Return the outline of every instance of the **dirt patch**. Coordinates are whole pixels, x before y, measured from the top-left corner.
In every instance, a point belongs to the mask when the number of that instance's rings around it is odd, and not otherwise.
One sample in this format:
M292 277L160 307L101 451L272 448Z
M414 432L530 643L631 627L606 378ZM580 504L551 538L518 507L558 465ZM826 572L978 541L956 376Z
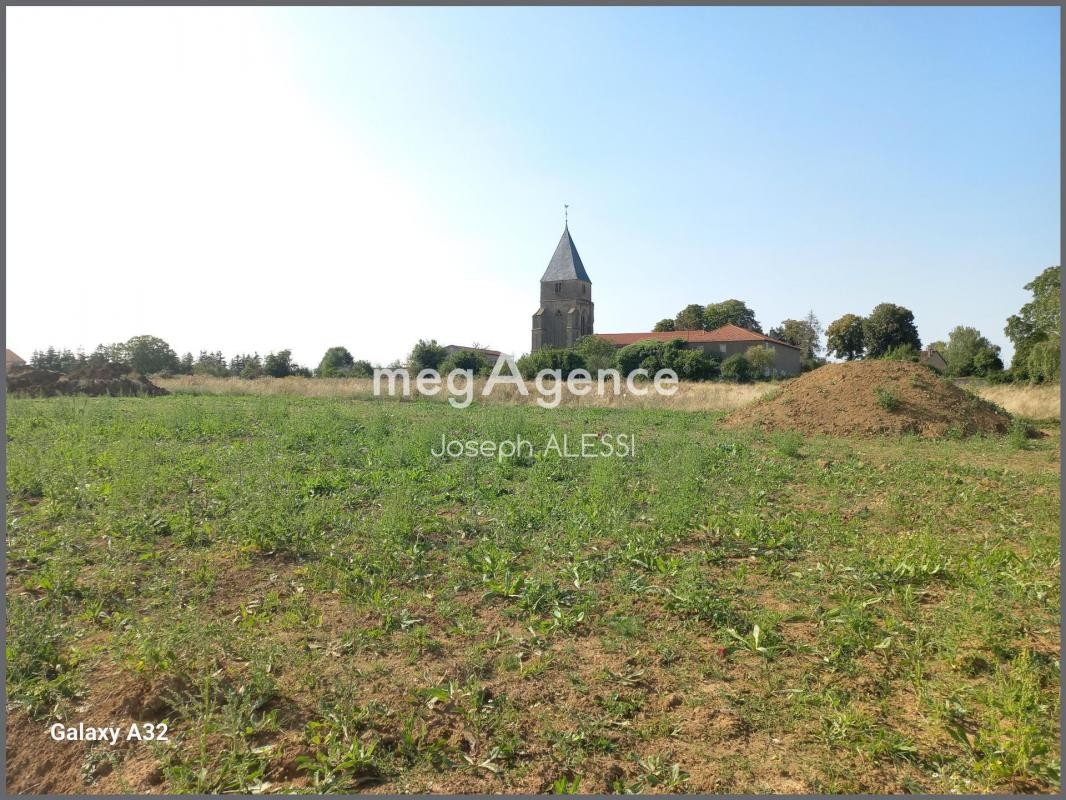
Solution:
M64 373L27 366L16 367L7 371L7 389L10 394L38 397L49 397L63 395L116 396L155 396L168 394L167 390L155 385L145 377L121 365L106 364L92 367L83 367L69 373Z
M806 433L839 436L862 436L916 434L925 437L940 437L953 433L964 436L985 433L1006 433L1012 424L1011 417L998 407L941 378L926 366L905 362L873 360L825 365L785 385L779 393L733 413L722 423L727 427L754 427L766 430L792 430Z

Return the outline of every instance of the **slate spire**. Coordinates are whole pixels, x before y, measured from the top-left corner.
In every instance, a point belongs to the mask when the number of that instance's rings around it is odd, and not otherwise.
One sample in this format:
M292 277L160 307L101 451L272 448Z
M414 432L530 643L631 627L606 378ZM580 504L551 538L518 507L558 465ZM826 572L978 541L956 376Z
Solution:
M580 257L571 237L567 224L545 273L541 278L541 282L555 282L571 280L579 280L592 283L586 272Z

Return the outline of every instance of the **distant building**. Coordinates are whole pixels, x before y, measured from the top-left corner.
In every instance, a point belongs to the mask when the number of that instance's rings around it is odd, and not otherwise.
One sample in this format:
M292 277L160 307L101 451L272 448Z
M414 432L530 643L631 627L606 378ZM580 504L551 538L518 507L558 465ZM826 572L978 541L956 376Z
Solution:
M728 324L711 331L702 330L597 334L598 338L605 339L620 348L639 341L652 340L660 341L683 340L685 348L701 350L708 356L715 356L723 360L731 355L745 353L749 347L764 345L774 350L775 359L771 371L772 375L782 377L798 375L801 371L802 351L798 347L732 324Z
M540 280L540 305L532 319L532 351L548 347L571 348L582 336L594 335L594 305L592 300L591 283L566 224L562 235L546 270ZM802 351L788 343L731 324L712 330L595 334L620 348L638 341L647 340L668 341L681 338L686 349L697 349L723 360L729 356L744 353L750 347L764 345L772 349L775 357L769 374L780 377L797 375L801 372Z
M10 369L14 367L26 365L26 361L9 349L5 349L5 368Z
M593 333L594 309L591 293L591 282L566 226L550 262L540 281L540 306L532 317L532 352L547 347L571 347L582 337Z
M948 370L946 361L940 352L930 347L928 347L919 354L919 362L929 366L939 373L944 373Z

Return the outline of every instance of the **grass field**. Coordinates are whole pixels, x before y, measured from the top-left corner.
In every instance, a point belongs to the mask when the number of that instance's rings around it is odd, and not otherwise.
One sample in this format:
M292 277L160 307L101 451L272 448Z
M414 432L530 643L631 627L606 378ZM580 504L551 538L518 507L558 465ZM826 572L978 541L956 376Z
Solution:
M752 792L1051 791L1059 786L1059 437L956 440L813 440L721 430L717 414L655 409L482 405L463 411L432 400L402 403L331 398L177 395L155 399L8 399L8 788L23 791L125 791ZM531 439L604 432L637 434L636 456L622 458L433 458L442 437ZM102 725L149 719L169 725L170 742L118 747L52 743L46 729L53 718Z

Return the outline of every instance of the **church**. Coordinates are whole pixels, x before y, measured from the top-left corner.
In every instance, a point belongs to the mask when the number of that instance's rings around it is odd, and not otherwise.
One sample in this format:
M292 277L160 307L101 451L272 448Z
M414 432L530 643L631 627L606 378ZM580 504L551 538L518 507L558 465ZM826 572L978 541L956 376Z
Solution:
M546 347L571 348L581 337L594 334L594 306L592 299L592 283L571 236L567 221L562 235L546 270L540 280L540 304L532 319L532 352ZM705 354L722 359L737 353L744 353L749 347L761 345L771 348L776 356L768 375L783 377L798 375L801 370L802 353L798 347L735 325L728 324L712 331L697 330L664 332L600 333L594 335L619 347L645 340L669 341L682 338L685 348L702 350Z

